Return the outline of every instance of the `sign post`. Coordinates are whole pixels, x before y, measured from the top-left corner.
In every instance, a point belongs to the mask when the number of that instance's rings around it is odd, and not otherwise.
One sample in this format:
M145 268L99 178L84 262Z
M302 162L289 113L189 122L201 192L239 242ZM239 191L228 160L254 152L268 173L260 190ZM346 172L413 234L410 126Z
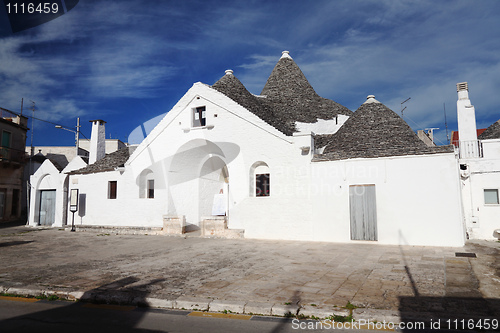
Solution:
M76 231L74 223L74 215L75 213L78 209L78 196L79 190L77 189L71 189L70 204L70 210L72 213L72 225L71 232L75 232Z

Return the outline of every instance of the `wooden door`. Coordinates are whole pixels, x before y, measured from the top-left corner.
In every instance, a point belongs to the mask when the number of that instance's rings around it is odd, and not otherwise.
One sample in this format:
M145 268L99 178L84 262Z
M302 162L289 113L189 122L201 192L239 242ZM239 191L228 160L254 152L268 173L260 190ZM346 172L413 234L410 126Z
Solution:
M351 240L368 240L375 241L378 239L377 234L376 196L375 185L352 185L349 189L350 217L351 235Z
M56 190L41 190L40 193L40 210L39 214L40 220L40 225L46 225L51 226L55 221L55 208L56 194Z

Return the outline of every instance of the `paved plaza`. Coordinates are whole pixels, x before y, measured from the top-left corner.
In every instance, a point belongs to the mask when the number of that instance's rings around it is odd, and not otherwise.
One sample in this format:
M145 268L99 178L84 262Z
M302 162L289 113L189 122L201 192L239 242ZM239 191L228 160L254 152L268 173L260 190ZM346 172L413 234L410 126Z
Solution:
M349 303L357 307L354 311L354 317L402 319L407 315L428 314L487 317L500 313L500 243L482 241L470 242L463 248L388 246L370 243L352 243L346 244L311 242L240 239L217 239L194 237L174 237L158 235L122 235L85 231L71 232L60 229L41 229L18 226L0 228L0 291L9 294L53 294L72 299L178 308L283 315L287 313L324 317L329 314L348 315L350 310L345 308Z

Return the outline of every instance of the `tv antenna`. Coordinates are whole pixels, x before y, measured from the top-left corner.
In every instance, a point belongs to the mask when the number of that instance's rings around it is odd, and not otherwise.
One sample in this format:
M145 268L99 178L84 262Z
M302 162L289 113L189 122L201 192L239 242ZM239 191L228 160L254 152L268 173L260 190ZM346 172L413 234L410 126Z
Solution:
M445 103L443 103L444 114L445 124L446 134L447 140L447 144L450 144L450 140L448 132L447 120L446 115Z
M403 114L404 110L408 107L406 106L403 107L403 104L410 100L412 98L410 97L408 98L402 102L401 103L401 118L403 118Z

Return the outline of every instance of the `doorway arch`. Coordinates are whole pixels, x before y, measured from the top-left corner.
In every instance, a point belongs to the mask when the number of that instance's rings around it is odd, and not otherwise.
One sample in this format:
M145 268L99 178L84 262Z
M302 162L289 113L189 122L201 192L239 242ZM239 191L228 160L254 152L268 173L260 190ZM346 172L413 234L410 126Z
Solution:
M201 166L199 175L198 196L198 209L200 220L201 220L203 216L220 215L228 215L228 206L227 202L229 187L229 175L227 166L221 158L217 156L211 156Z

